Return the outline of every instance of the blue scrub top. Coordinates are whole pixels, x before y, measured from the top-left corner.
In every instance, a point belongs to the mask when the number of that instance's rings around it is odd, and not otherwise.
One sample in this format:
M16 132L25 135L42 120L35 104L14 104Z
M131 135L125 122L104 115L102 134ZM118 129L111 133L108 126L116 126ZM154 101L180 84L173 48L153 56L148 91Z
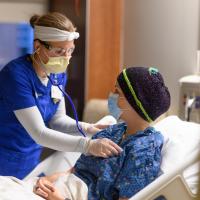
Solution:
M14 176L20 179L24 178L39 162L42 147L33 140L17 119L13 111L30 107L37 106L47 127L49 121L56 112L59 102L55 103L51 97L51 89L52 85L49 80L47 87L43 85L35 72L29 55L24 56L16 59L7 64L0 72L0 175ZM59 84L64 88L66 83L66 75L65 73L57 75L50 75L51 79L56 79Z

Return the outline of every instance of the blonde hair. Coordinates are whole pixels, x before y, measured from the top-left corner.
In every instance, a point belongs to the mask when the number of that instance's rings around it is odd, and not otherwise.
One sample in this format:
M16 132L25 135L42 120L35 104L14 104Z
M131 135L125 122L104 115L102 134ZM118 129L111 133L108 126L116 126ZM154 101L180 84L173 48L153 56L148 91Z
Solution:
M76 29L72 22L64 15L60 13L56 12L52 12L41 16L37 15L33 15L30 19L30 25L34 28L35 25L49 27L51 27L66 31L72 32L76 31Z

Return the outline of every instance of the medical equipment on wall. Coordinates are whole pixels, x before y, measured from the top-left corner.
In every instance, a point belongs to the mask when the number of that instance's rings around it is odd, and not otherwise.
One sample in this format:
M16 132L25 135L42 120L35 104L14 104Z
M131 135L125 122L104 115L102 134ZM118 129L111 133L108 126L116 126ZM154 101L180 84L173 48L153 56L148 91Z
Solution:
M191 75L183 77L179 80L180 86L179 109L179 117L184 120L189 121L200 123L200 75L196 74L198 75Z

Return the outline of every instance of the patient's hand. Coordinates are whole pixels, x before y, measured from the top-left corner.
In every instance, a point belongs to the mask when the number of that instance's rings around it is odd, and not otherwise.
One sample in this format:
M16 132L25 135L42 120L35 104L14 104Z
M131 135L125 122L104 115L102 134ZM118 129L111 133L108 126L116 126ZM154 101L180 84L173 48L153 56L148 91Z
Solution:
M48 200L64 200L64 199L59 192L53 185L52 183L48 181L46 177L43 177L39 179L37 183L35 188L34 189L34 193Z
M47 178L48 177L43 177L39 178L33 190L34 193L44 198L47 198L48 197L48 193L56 191L55 190L55 189L53 185Z
M52 198L52 200L59 200L60 196L58 193L58 192L54 186L53 185L53 184L60 176L65 175L69 173L73 173L74 172L74 168L73 167L64 172L60 172L52 174L52 175L39 178L35 186L34 187L33 192L42 197L51 200L51 199L48 198ZM50 195L51 197L48 196ZM54 199L53 198L54 196Z
M56 187L54 192L49 192L48 194L48 198L45 199L49 200L64 200L64 197L62 197L58 190L57 191Z

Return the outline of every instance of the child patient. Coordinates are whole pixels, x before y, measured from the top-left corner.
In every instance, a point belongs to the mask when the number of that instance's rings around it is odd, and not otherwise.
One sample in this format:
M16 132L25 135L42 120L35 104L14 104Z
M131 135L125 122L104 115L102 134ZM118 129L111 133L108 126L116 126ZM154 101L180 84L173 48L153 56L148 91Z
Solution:
M72 174L73 178L77 179L76 184L76 192L80 193L76 199L81 200L85 199L92 200L117 200L128 199L154 180L160 175L161 155L161 151L163 143L163 136L150 125L154 120L167 111L170 105L170 94L161 75L156 68L136 67L130 67L122 71L118 77L114 93L109 96L108 103L109 111L118 121L118 123L107 128L94 135L91 139L102 138L109 138L120 146L123 150L120 155L106 158L99 158L88 155L82 154L75 164ZM61 180L61 174L42 178L38 181L36 193L50 200L58 200L71 199L60 192L61 188L57 188L52 184L57 180ZM70 179L65 185L69 190ZM56 183L57 187L60 185Z

